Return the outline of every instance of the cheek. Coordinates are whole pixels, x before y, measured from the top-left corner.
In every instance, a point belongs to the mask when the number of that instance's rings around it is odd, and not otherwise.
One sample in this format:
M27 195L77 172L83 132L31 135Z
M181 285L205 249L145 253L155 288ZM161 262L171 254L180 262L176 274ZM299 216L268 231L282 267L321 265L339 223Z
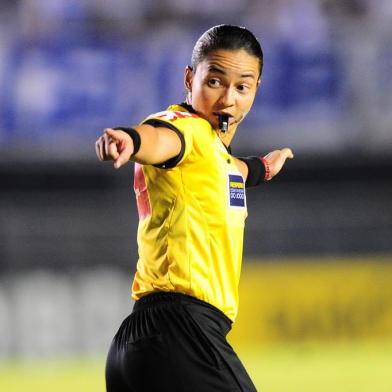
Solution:
M206 88L202 86L199 86L193 90L193 101L197 101L199 104L199 106L209 106L210 103L214 101L214 97L213 90Z
M215 99L214 98L213 90L204 88L204 89L201 90L201 95L202 99L206 102L211 102Z
M241 107L244 111L248 112L251 108L255 99L255 95L250 95L252 96L244 97L244 98L241 103Z

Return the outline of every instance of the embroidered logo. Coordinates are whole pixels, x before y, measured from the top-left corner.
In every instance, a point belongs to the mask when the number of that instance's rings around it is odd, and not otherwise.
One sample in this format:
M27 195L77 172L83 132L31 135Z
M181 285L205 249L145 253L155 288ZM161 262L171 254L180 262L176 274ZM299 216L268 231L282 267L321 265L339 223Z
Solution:
M245 193L245 185L242 176L234 174L228 174L229 194L229 206L234 207L244 208L246 206Z

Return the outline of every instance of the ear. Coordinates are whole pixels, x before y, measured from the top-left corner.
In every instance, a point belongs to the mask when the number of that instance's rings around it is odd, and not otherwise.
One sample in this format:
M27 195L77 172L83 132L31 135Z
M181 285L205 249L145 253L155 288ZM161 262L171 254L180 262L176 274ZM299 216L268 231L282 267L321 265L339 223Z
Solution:
M187 91L190 92L191 92L192 88L193 75L193 71L192 67L188 65L185 69L184 74L184 85Z

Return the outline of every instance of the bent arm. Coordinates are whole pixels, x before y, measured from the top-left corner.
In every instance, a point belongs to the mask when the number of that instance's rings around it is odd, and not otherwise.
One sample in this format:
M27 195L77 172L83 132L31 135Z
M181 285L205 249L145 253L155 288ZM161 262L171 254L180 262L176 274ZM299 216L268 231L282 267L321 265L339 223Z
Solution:
M242 176L244 180L245 183L248 175L248 165L243 161L235 157L234 156L234 160L236 165Z
M287 159L292 159L294 156L290 148L284 148L280 150L274 150L265 156L240 158L235 158L235 162L242 175L244 178L246 186L250 187L258 185L265 181L269 181L280 172Z

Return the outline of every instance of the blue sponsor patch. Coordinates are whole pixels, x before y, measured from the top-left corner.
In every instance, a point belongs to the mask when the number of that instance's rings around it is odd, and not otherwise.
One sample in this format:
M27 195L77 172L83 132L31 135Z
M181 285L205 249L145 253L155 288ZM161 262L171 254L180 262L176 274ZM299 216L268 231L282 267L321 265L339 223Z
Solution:
M245 185L243 179L241 175L230 174L228 175L229 179L229 205L232 207L245 207Z

